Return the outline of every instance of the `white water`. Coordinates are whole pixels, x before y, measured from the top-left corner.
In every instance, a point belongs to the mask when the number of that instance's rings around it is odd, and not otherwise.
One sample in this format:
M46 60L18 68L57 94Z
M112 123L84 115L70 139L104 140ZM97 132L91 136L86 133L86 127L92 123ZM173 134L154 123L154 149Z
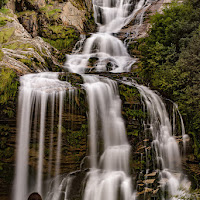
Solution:
M71 55L67 55L67 60L64 66L67 69L71 72L78 73L83 73L91 71L110 71L116 73L124 72L128 72L131 70L131 66L135 63L137 59L132 58L128 53L123 43L117 38L112 35L112 33L117 33L135 17L136 17L138 12L144 10L143 12L150 6L153 1L147 0L134 1L132 0L93 0L94 14L95 20L98 25L99 32L93 34L90 38L86 40L84 45L82 54L77 54L78 50L76 53ZM94 66L90 66L89 58L98 58ZM79 44L83 44L83 39L81 39ZM140 18L140 22L142 22L143 14Z
M137 1L131 0L106 0L108 1L102 0L93 0L94 10L94 14L96 22L99 26L99 32L113 33L117 33L118 32L125 26L136 16L138 12L146 6L151 4L154 0L141 0ZM134 8L133 10L133 6L134 4Z
M58 132L57 146L56 157L56 164L55 173L55 177L58 177L60 174L60 165L61 155L62 139L62 118L63 108L63 104L65 93L65 91L63 91L59 93L60 97L59 98L59 115ZM58 187L59 183L59 178L56 179L57 181L55 185L55 188Z
M144 125L146 132L148 128L148 130L151 134L153 138L151 145L155 152L155 154L157 168L154 170L159 169L159 173L160 183L164 192L167 188L169 195L173 200L185 197L186 198L190 198L189 191L190 187L190 183L182 172L181 161L181 157L178 143L176 140L176 135L173 135L173 131L171 123L164 103L160 97L153 91L148 88L148 87L131 82L124 82L125 84L133 86L137 88L140 93L141 97L144 102L144 110L146 110L149 116L147 121ZM185 139L188 137L185 132L183 121L181 115L180 115L181 123L181 132L183 143L183 150L185 147ZM180 114L177 107L175 104L178 114ZM174 118L172 123L175 127ZM148 165L146 170L148 174ZM148 160L145 161L148 163Z
M17 153L16 168L14 186L15 184L13 200L23 200L27 199L27 195L32 191L36 191L43 195L43 173L44 159L45 137L45 126L47 107L47 102L49 98L50 98L54 104L55 100L56 94L58 95L60 100L59 107L60 111L59 112L60 117L59 120L59 129L57 151L57 155L58 159L57 162L56 175L59 174L59 169L61 141L61 133L60 129L62 122L62 113L63 101L65 90L72 87L69 83L60 81L58 79L58 73L44 72L46 73L33 74L29 74L21 77L20 81L21 85L20 87L19 102L18 132L17 147L18 145ZM35 177L35 184L29 187L29 176L28 171L29 167L29 147L31 134L32 124L31 120L34 115L36 119L35 121L37 124L37 118L38 114L40 115L39 132L39 146L37 151L38 155L37 166L37 173ZM37 125L33 125L34 129L36 129ZM52 109L55 106L51 105ZM52 152L51 157L52 159ZM50 150L53 151L53 149Z
M135 199L132 189L132 182L129 176L129 166L130 146L127 141L124 121L123 120L121 114L121 101L118 94L116 82L104 78L102 81L99 77L83 75L83 77L85 82L84 87L87 93L89 105L89 117L90 139L90 157L91 169L88 174L84 197L84 200L102 200L107 199L112 200L116 200L120 194L124 200L128 200ZM102 151L100 153L98 147L102 140L103 144Z
M42 194L42 181L43 179L42 175L43 165L44 153L44 149L45 131L45 118L46 112L47 100L48 94L44 93L41 93L41 96L38 97L41 98L41 109L40 126L40 130L39 145L38 168L37 174L36 187L36 191L38 191L38 193Z

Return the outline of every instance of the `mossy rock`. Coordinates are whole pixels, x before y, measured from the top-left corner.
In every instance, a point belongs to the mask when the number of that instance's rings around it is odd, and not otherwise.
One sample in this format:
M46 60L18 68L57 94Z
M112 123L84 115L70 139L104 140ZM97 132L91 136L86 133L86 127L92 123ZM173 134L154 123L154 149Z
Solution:
M81 84L83 84L83 79L81 75L74 73L70 73L64 72L66 73L61 73L59 76L59 80L63 81L67 81L68 82L73 86L79 89L81 88Z
M58 21L60 16L60 15L62 12L63 11L59 8L54 7L53 5L49 4L50 5L46 5L46 6L41 8L38 13L41 14L43 14L48 20L55 21L53 20Z
M17 15L18 19L20 17L26 16L27 17L31 16L36 15L36 12L35 11L25 10L27 11L18 12Z
M2 68L0 74L0 107L1 107L0 111L1 117L12 117L15 115L16 109L16 100L18 91L18 87L19 83L16 73L12 70L8 68Z
M25 43L18 41L14 41L10 42L6 44L5 44L1 47L10 49L14 50L19 49L24 51L30 48L31 48L37 51L36 47L33 45L29 43Z
M5 28L0 31L0 43L5 43L9 41L15 30L15 28L11 27L13 28Z
M4 60L3 59L4 54L3 53L1 49L0 50L0 61Z
M14 21L6 17L2 16L0 16L0 27L2 27L6 25L8 21L9 22L10 22Z
M41 32L42 37L44 40L45 41L49 43L56 48L64 52L70 52L75 44L78 40L80 33L73 28L66 28L65 26L61 25L55 26L57 25L52 25L54 26L49 26L47 27L42 29Z
M5 8L1 8L0 10L0 14L1 13L10 17L14 17L14 15L11 11L10 9Z

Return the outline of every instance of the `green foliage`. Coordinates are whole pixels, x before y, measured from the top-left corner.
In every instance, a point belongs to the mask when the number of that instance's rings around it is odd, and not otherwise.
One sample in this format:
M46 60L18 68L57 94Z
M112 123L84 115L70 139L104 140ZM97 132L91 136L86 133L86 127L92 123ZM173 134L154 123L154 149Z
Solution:
M7 2L7 0L0 0L0 8L2 8Z
M162 14L158 13L152 17L151 21L152 27L147 38L139 41L138 49L141 51L142 56L140 65L141 67L141 72L144 82L150 83L151 87L159 91L160 93L178 103L179 108L184 118L186 126L187 133L195 133L191 135L195 143L195 154L197 158L200 153L199 145L200 141L200 135L198 134L200 126L200 91L199 87L200 83L200 48L199 50L200 42L200 3L196 0L186 0L182 3L174 3L169 7L164 9Z
M11 41L13 42L9 42L9 44L5 44L4 43L3 48L13 49L14 51L16 49L25 50L29 48L31 48L35 50L36 52L37 50L32 44L28 43L24 43L17 41Z
M18 89L18 81L16 81L16 79L17 75L10 69L6 68L4 69L2 69L0 75L0 107L2 107L1 110L1 115L4 114L9 115L7 116L11 117L13 116L15 111L14 102L15 102Z
M2 61L4 55L2 51L1 50L0 48L0 61Z
M49 10L48 15L50 17L54 17L52 18L57 19L60 15L62 12L62 10L60 9L54 9L50 11Z
M8 14L10 12L9 9L3 8L2 9L1 7L0 12L4 14Z
M1 8L0 10L0 14L1 13L8 16L13 17L14 17L13 12L12 14L11 10L5 8Z
M10 140L10 132L11 130L9 126L5 125L0 125L0 171L4 170L4 161L5 163L6 159L8 159L13 156L14 150L14 148L9 146L8 143L9 138Z
M32 16L32 18L35 14L36 16L36 12L31 10L24 10L26 11L18 12L17 15L18 18L24 16L22 17L26 16L28 17Z
M86 140L87 136L87 128L88 128L86 124L82 124L81 129L77 131L70 130L66 131L65 129L65 132L67 132L67 144L71 145L69 146L74 146L79 148L81 147L81 143L80 141L84 142L82 141Z
M46 18L47 17L49 19L54 20L58 20L60 15L62 12L62 10L60 9L54 9L53 5L46 5L46 6L41 8L40 11L40 12L44 14Z

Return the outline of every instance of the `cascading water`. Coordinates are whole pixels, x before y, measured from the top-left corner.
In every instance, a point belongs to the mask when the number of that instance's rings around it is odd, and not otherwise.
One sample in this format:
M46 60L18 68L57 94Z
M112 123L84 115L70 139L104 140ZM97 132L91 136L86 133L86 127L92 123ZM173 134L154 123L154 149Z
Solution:
M137 16L137 13L150 5L154 0L142 0L138 1L130 0L115 0L117 1L109 0L93 0L94 15L96 22L99 26L99 32L94 34L88 39L86 41L84 45L82 54L71 55L67 55L67 60L64 67L70 71L76 73L84 73L92 70L101 71L109 71L117 73L124 72L130 72L131 66L135 63L137 59L132 58L128 53L123 43L117 38L112 35L112 33L116 33L120 31L120 29L130 22L133 18ZM92 67L88 67L89 63L89 58L97 58L96 64Z
M83 75L85 81L84 86L87 92L89 105L89 114L90 136L90 157L91 169L88 174L88 178L84 198L86 200L92 199L101 200L106 199L113 200L117 199L120 194L124 200L128 200L135 199L132 190L132 186L131 179L129 176L129 164L130 146L127 141L124 122L121 115L121 101L117 92L117 87L116 82L109 79L105 79L101 80L97 77ZM103 137L104 146L101 148L103 149L101 155L98 155L98 142L100 139L100 137ZM102 121L100 125L98 125L98 121Z
M43 192L43 177L44 153L45 131L46 114L47 110L47 105L48 99L52 99L52 113L54 113L54 105L55 101L59 99L59 122L57 146L57 156L55 176L59 174L60 157L61 139L61 131L63 102L65 91L70 88L72 88L70 84L66 82L58 81L58 73L44 72L46 73L34 74L29 74L21 77L20 83L21 82L19 98L19 109L18 136L18 146L16 166L16 172L14 194L14 199L19 200L26 199L27 195L31 190L39 192L41 195ZM39 131L39 138L34 138L39 140L39 145L37 149L38 154L37 169L37 173L35 176L35 183L29 188L29 176L28 172L29 154L30 144L32 125L32 118L35 117L35 122L34 129L36 129L38 120L39 117L40 124ZM54 116L52 116L52 123L54 120ZM51 167L51 160L49 160L50 164ZM52 159L52 152L51 157Z
M157 168L153 170L159 169L159 173L160 183L164 191L168 188L169 196L172 196L172 199L179 199L179 197L185 198L189 197L186 191L188 191L190 187L190 183L182 172L181 165L181 157L179 147L174 135L173 134L172 126L165 106L161 98L154 92L147 87L133 82L127 82L125 81L122 83L132 86L136 87L140 93L141 97L145 104L144 103L145 109L150 117L144 125L145 129L150 133L153 138L151 144L152 148L155 152L156 164ZM183 145L184 146L187 136L185 133L184 125L181 117L181 126ZM146 171L148 174L148 166ZM175 126L174 121L173 124Z
M129 72L136 60L129 55L123 43L117 38L113 36L113 33L117 33L134 18L139 19L139 23L136 29L141 25L144 13L154 0L93 0L94 15L99 31L86 40L84 35L75 48L72 55L67 55L67 60L64 67L70 71L81 74L84 81L83 87L87 93L89 109L89 132L90 150L89 155L90 165L90 169L86 176L83 199L86 200L133 200L138 198L133 188L133 181L130 175L129 163L130 151L131 148L127 140L125 125L121 115L121 101L118 92L117 82L110 79L92 75L85 75L82 73L93 71ZM58 73L48 73L32 74L21 77L21 83L19 99L19 121L18 148L17 155L14 200L25 200L28 194L34 190L42 194L46 200L58 200L62 199L67 200L73 179L70 174L64 178L60 176L60 166L62 142L62 122L64 98L68 89L69 93L69 100L74 94L74 89L69 83L58 80ZM149 116L149 120L147 126L153 138L152 143L152 147L155 151L156 163L156 168L160 170L159 175L161 186L168 189L170 195L175 196L183 193L180 189L186 179L182 178L180 154L178 145L172 134L172 127L164 104L157 94L146 87L135 84L125 82L123 83L132 85L138 89L145 103ZM37 169L34 177L29 177L28 169L30 144L31 136L36 145L38 140L39 147L35 146ZM47 115L48 109L51 111L51 127L49 143L49 158L44 160L45 152L45 140ZM54 138L54 126L56 122L58 126L57 133L57 142L56 149L53 148ZM43 163L48 161L48 178L44 179L43 174L44 168ZM43 183L49 179L51 183L48 192ZM95 62L94 66L90 66L90 59L95 58ZM53 166L52 159L55 154L55 165L53 174ZM58 107L58 113L56 113L56 107ZM39 138L37 135L37 130L39 133ZM57 117L57 121L53 118ZM163 195L162 199L166 199ZM82 53L79 52L83 49ZM137 30L135 30L137 36Z

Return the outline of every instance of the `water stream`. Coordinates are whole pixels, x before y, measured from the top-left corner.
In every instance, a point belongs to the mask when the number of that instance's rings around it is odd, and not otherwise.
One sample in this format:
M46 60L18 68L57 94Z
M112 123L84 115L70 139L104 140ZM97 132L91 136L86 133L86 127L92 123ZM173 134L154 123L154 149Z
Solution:
M83 36L74 49L72 55L67 55L67 59L64 68L71 72L81 74L84 81L82 88L86 91L89 109L89 159L90 167L85 179L85 186L82 199L87 200L133 200L137 199L137 193L132 176L130 172L129 164L131 148L127 140L125 124L121 112L121 102L118 91L117 81L96 75L84 74L91 71L102 72L109 71L114 73L129 72L136 60L129 55L123 42L112 34L117 33L133 19L137 22L135 32L137 37L138 32L137 28L142 24L144 13L154 0L93 0L94 15L99 31L87 39ZM69 99L74 100L75 89L66 81L61 81L58 79L59 73L45 72L43 73L26 75L21 77L20 81L18 133L18 144L16 166L16 175L14 185L14 196L13 200L25 200L30 192L37 191L47 200L68 200L70 187L74 179L69 175L63 177L60 173L60 166L62 145L62 129L64 106L66 96L67 94ZM154 170L158 173L160 184L164 191L168 191L169 194L167 199L178 199L178 196L184 195L184 190L180 187L187 189L188 182L181 170L181 156L178 144L173 135L173 128L170 121L165 105L162 100L158 95L148 88L134 83L125 81L124 84L136 87L140 93L149 117L147 122L143 126L147 127L153 139L150 147L154 149L156 162ZM29 152L32 147L31 145L35 145L36 163L36 175L29 176L29 163L31 162ZM46 134L46 125L49 111L51 114L51 129L49 137ZM48 158L45 157L45 144L48 140L49 154ZM57 131L56 146L55 148L54 125L57 124ZM182 137L186 139L182 120ZM147 176L149 172L148 165L148 160L146 160L147 165L146 170ZM56 162L54 169L52 164L53 156ZM95 58L95 63L91 65L90 60ZM46 163L49 169L43 168ZM48 174L44 178L44 170ZM51 185L48 188L44 185ZM31 139L35 142L30 143ZM162 199L166 199L163 195Z

